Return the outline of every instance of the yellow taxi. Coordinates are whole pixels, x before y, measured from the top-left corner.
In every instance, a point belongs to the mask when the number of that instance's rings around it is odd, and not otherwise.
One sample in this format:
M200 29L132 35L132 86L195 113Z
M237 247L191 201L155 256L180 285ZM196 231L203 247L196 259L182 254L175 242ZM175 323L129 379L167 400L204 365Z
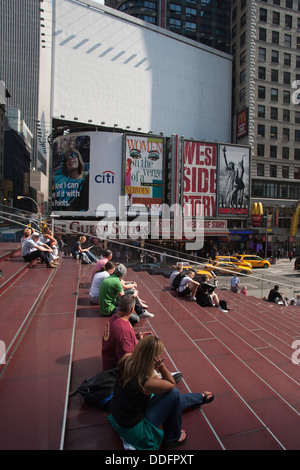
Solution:
M260 257L256 255L250 255L244 254L246 255L237 255L238 260L245 262L251 263L252 268L269 268L271 264L270 263L269 261Z
M181 263L183 265L183 269L188 271L189 270L194 270L196 275L200 275L207 274L210 279L214 276L213 275L210 271L206 270L203 269L203 266L199 266L191 265L190 263L186 262L179 262L174 266L172 266L176 269Z
M230 262L235 264L239 266L246 266L252 268L252 266L250 262L243 261L234 256L216 256L215 259L215 261L222 262Z
M212 272L212 271L217 275L229 275L234 273L247 274L252 274L252 270L251 268L247 266L237 265L233 263L229 262L225 262L213 261L209 264L204 265L204 269Z

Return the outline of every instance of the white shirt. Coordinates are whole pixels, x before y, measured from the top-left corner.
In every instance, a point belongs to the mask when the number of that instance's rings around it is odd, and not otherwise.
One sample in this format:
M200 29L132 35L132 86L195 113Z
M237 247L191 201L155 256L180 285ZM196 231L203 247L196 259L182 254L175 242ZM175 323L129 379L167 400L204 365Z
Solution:
M37 250L37 245L31 237L29 237L22 242L22 256L25 256L32 252Z
M90 292L89 293L90 297L98 297L99 295L99 289L101 284L104 279L110 276L110 274L106 271L102 271L94 274L93 280L90 288Z
M190 277L186 276L181 280L178 290L178 292L182 292L185 288L188 283L192 281L192 279Z

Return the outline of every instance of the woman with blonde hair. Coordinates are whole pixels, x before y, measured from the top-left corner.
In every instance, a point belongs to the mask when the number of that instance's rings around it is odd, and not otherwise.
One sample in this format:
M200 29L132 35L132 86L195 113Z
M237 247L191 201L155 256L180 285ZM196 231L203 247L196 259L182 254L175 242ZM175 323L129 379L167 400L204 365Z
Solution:
M182 419L182 410L190 407L198 408L203 404L211 402L215 396L210 392L180 394L176 386L175 380L165 365L163 359L159 358L164 348L159 338L151 335L142 339L136 346L132 354L126 354L119 362L117 368L117 378L108 419L124 441L138 450L158 450L162 444L164 448L169 449L180 446L186 441L187 433L181 429ZM159 429L162 425L163 430Z

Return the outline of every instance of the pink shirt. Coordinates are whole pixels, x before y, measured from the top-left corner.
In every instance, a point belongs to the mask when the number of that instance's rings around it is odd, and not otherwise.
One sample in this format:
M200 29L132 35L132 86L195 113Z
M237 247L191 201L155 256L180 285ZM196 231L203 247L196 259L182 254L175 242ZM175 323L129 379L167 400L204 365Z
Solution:
M93 269L91 281L92 283L93 279L93 278L96 272L98 272L105 266L108 261L107 258L102 258L98 260Z

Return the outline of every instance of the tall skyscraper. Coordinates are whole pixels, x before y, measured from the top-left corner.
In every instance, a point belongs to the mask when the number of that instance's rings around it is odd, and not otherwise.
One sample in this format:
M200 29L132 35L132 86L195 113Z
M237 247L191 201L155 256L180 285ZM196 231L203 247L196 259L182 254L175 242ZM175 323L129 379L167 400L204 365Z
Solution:
M159 26L188 38L207 45L227 53L230 53L230 45L231 23L230 19L231 9L231 0L203 0L199 1L195 0L129 0L105 0L106 5L133 16Z
M300 1L296 0L233 0L232 11L233 92L233 140L239 144L250 144L252 149L252 202L261 202L264 209L264 218L266 222L268 216L272 217L270 232L273 234L272 245L287 242L287 235L293 213L300 197L300 107L295 104L296 90L300 88L296 83L300 78Z
M14 107L19 107L22 117L33 133L35 129L35 121L38 116L38 98L39 64L40 24L40 0L34 0L26 1L22 0L0 0L0 77L5 83L10 92L11 96L8 105Z

